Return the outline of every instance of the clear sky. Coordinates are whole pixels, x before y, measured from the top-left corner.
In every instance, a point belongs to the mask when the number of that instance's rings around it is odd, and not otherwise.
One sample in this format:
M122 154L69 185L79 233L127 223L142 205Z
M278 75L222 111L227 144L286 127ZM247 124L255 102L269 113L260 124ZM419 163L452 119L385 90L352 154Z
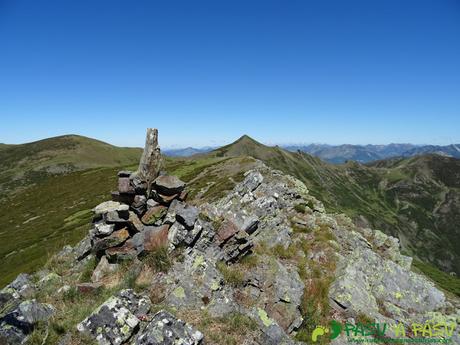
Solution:
M380 143L401 142L447 144L460 143L460 1L456 0L329 0L275 1L268 0L156 1L79 0L75 1L0 0L0 142L19 143L67 133L79 134L126 146L143 146L146 126L160 129L160 143L165 147L217 145L230 142L245 133L265 143Z

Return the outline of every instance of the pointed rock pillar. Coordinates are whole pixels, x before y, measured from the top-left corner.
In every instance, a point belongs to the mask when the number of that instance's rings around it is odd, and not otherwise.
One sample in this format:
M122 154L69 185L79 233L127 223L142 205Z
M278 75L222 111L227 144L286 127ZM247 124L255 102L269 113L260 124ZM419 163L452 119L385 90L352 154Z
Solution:
M147 182L147 195L150 196L151 187L153 182L159 175L162 165L162 159L159 145L158 144L158 130L154 128L148 128L146 138L144 150L141 158L137 172L137 176L143 181Z

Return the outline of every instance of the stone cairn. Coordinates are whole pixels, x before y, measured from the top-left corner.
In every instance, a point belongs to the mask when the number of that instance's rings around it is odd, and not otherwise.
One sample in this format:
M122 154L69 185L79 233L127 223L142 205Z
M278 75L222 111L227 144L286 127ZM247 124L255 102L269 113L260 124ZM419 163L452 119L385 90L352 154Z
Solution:
M184 203L187 195L185 188L186 184L175 176L167 175L161 171L162 163L157 129L148 128L145 146L137 172L123 171L118 172L118 190L112 193L112 200L104 202L95 207L94 211L93 226L89 235L78 246L77 253L78 259L82 259L91 253L99 257L105 257L110 262L119 262L134 259L163 246L167 247L169 228L176 220L180 220L184 227L191 230L198 216L198 209Z
M208 237L209 241L200 241L207 244L211 241L219 246L219 259L229 262L233 262L250 252L253 244L249 239L248 231L243 231L231 222L224 222L215 234L214 230L207 231L206 227L198 221L199 209L186 203L187 192L185 190L186 184L177 177L162 172L162 159L158 142L158 130L148 128L145 146L137 172L123 171L118 172L118 190L112 193L112 200L104 202L95 207L94 211L93 226L88 236L77 245L76 252L78 260L82 260L90 254L96 255L104 263L117 263L141 257L161 247L166 247L171 251L177 246L193 247L200 237Z

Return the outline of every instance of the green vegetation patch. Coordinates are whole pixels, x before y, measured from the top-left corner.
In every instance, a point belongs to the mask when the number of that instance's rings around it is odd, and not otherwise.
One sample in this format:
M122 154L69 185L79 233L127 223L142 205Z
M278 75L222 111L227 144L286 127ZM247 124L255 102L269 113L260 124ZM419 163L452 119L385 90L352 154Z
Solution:
M422 262L418 260L414 259L413 262L413 266L420 270L424 274L433 280L437 285L443 289L460 297L460 280L457 276L453 276L438 269L432 265Z

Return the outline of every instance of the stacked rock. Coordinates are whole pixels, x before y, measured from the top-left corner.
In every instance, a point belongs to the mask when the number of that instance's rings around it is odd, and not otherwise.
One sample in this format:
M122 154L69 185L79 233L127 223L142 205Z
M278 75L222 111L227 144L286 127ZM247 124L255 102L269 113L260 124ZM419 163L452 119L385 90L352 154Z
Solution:
M175 176L161 175L154 180L151 191L146 190L146 183L138 180L136 173L122 171L118 173L118 191L111 193L115 200L103 202L94 208L93 226L88 236L79 245L78 257L80 260L92 252L98 257L106 256L110 263L133 259L148 253L162 246L167 246L169 229L178 220L188 231L192 231L198 215L198 209L184 203L186 196L185 183Z

